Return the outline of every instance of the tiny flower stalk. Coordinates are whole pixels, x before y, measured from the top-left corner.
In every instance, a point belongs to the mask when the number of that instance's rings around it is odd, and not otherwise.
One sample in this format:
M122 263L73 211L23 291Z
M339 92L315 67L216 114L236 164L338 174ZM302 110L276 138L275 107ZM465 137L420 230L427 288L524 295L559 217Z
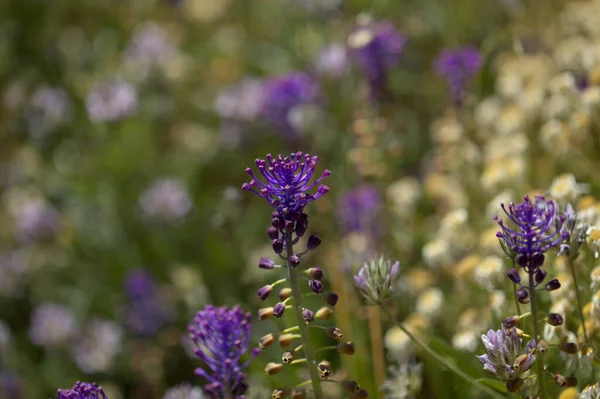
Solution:
M368 305L377 305L388 318L393 323L400 328L417 347L426 353L442 365L472 385L478 387L481 391L485 392L494 398L502 398L505 397L481 382L468 375L454 364L436 352L422 340L412 333L390 313L385 304L391 297L394 291L394 287L398 280L400 272L400 266L399 262L393 263L384 256L378 256L365 263L354 278L355 284L366 301ZM338 351L351 350L350 348L338 345L336 348Z

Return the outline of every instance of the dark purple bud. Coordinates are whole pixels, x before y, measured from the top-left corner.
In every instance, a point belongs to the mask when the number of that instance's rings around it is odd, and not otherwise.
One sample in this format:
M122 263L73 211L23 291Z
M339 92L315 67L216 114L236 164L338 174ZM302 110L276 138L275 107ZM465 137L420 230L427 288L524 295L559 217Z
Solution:
M275 211L274 211L271 213L271 217L274 218L279 217L279 212Z
M327 292L323 292L321 295L321 298L323 301L331 306L335 306L337 303L338 299L338 295L334 294L336 293Z
M276 317L281 318L284 313L286 305L282 302L280 302L276 304L273 309L273 315Z
M259 268L269 270L274 268L276 266L275 265L274 261L270 259L265 257L261 257L258 264Z
M547 272L543 269L540 268L535 271L535 277L534 275L536 285L540 284L544 279L546 276Z
M285 226L284 221L278 217L274 217L272 220L272 226L279 230L282 230Z
M547 323L553 326L558 326L563 324L564 322L562 315L555 313L549 313L547 319Z
M563 343L559 344L559 349L563 352L570 354L574 354L577 353L578 349L578 348L577 344L570 342L565 342L567 343Z
M524 287L521 287L516 293L517 300L522 304L526 304L529 303L529 295L527 291Z
M323 274L322 270L318 267L312 267L307 270L308 277L309 276L311 279L316 280L320 280L323 278Z
M560 281L559 283L558 279L552 279L547 285L546 283L545 289L548 291L553 291L559 289L561 286Z
M308 223L303 223L299 221L296 225L296 229L295 232L297 237L301 237L304 236L305 233L308 225L306 224Z
M322 242L320 238L317 236L313 234L314 235L309 236L307 243L307 249L312 250L316 249L321 243Z
M515 268L511 268L507 273L508 278L514 283L517 284L519 284L521 280L521 278L517 269Z
M295 254L294 254L289 257L289 260L291 267L295 268L296 267L300 264L301 260L299 256Z
M267 230L268 237L272 240L275 240L279 238L279 230L274 227L269 227Z
M258 297L262 300L264 301L265 300L268 298L272 291L272 287L271 285L267 285L258 290Z
M535 269L536 269L540 267L544 264L545 258L546 257L542 254L538 254L533 256L529 263L530 268Z
M302 315L306 323L310 323L314 321L314 313L310 310L305 308L302 312Z
M295 223L292 221L289 220L285 222L285 229L288 233L293 231Z
M317 294L321 294L323 292L324 288L321 282L317 280L310 280L309 283L310 288Z
M272 242L273 249L276 254L281 254L283 251L284 245L282 240L278 239L274 240Z
M305 213L301 213L298 218L298 222L301 223L306 224L308 221L308 215Z
M510 316L505 318L503 322L503 326L504 325L506 329L509 329L516 326L520 321L520 316L516 315L512 316Z

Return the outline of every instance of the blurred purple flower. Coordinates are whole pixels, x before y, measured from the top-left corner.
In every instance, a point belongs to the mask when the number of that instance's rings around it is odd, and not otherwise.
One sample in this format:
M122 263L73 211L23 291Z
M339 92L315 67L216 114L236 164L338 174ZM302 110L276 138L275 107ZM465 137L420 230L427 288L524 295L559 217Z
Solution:
M464 47L457 49L443 49L436 59L434 64L434 68L437 74L443 77L446 81L451 91L452 97L456 104L460 104L463 99L466 87L474 76L482 66L482 58L479 50L473 47Z
M264 183L255 176L251 168L247 168L246 172L251 176L252 180L242 185L243 190L250 191L266 199L269 204L276 209L281 217L285 220L296 220L308 203L317 199L329 191L329 187L319 183L332 172L326 169L319 178L311 182L319 157L298 152L292 154L288 157L284 157L280 154L275 159L268 153L265 160L256 158L256 164L265 181ZM312 194L307 191L317 187L316 193Z
M21 382L17 374L10 372L11 371L2 370L0 373L0 398L19 399L23 397L23 390Z
M127 118L137 113L138 103L137 93L133 85L122 80L118 79L107 80L96 85L89 94L86 100L86 106L90 120L95 123L114 122Z
M292 136L298 132L293 120L294 112L300 107L310 104L316 104L319 100L319 89L316 80L309 73L295 71L283 76L274 77L267 81L263 87L263 100L261 106L261 112L266 120L287 135Z
M70 102L66 92L61 88L57 88L46 86L40 86L32 95L30 102L30 107L26 110L25 114L28 126L29 134L34 137L42 137L49 133L66 119L70 106Z
M121 338L122 332L120 326L116 323L111 321L98 319L92 319L86 327L83 333L72 346L72 352L73 358L76 364L81 371L87 374L91 374L101 372L107 373L112 366L114 358L121 351Z
M347 52L345 46L339 43L335 43L327 46L322 49L317 56L314 62L314 67L318 75L323 75L335 78L340 78L347 69Z
M60 215L53 207L41 200L38 199L34 200L29 200L23 204L17 217L16 224L17 235L21 241L28 242L39 240L50 239L54 237L59 229L60 225Z
M19 297L26 279L27 270L27 266L21 252L17 251L13 251L9 252L0 252L0 295L7 297Z
M387 75L388 71L398 65L402 57L405 46L407 42L407 37L397 31L392 23L387 21L374 22L369 19L361 20L348 37L347 44L350 56L359 66L367 79L369 99L373 101L386 99L390 96L387 85Z
M206 399L201 389L197 387L193 387L189 384L182 384L168 389L162 399Z
M219 92L214 103L214 111L222 118L242 122L252 122L260 113L264 95L263 82L257 79L250 78L246 78L234 85L230 86Z
M154 280L146 270L142 269L134 269L127 274L125 284L125 291L129 301L128 305L125 310L125 325L135 334L148 337L156 334L159 330L172 321L172 313L170 308L162 296Z
M371 237L376 237L383 233L382 222L377 220L379 218L382 207L382 199L378 189L374 185L365 184L345 193L340 199L338 205L338 220L342 230L344 233L353 232L365 233Z
M225 307L217 308L209 304L204 310L198 312L189 328L190 336L197 346L196 354L205 362L210 371L200 368L195 369L195 374L202 376L210 382L204 386L205 390L213 399L225 398L226 392L230 392L234 399L243 399L247 388L245 381L245 376L242 371L258 353L258 347L253 351L251 359L245 363L241 363L241 358L249 349L251 342L251 314L243 312L239 305L229 309Z
M101 387L97 384L93 383L80 382L78 381L73 387L72 389L58 389L58 399L107 399L107 398Z
M30 340L36 345L47 347L53 347L65 343L77 334L77 328L74 316L71 310L65 306L53 303L45 303L38 306L33 313L29 333Z
M186 187L181 181L171 178L158 178L141 194L138 202L145 217L150 220L172 222L180 220L188 214L192 207L192 202Z
M488 353L477 357L484 366L484 370L491 373L499 379L505 381L510 381L518 378L529 370L536 360L535 351L536 343L534 339L530 340L524 348L522 348L522 340L518 335L516 328L506 329L503 325L501 330L489 330L487 334L482 335L482 340ZM518 360L518 365L515 364Z
M138 25L135 29L125 52L126 62L138 75L146 76L152 67L165 65L175 54L176 50L165 29L155 22L148 21Z

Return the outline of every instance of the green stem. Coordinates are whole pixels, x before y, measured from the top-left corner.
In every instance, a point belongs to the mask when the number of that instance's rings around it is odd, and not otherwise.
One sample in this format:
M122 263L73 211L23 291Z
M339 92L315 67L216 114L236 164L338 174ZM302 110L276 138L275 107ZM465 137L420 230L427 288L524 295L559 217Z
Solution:
M535 287L534 276L534 272L529 272L529 287L530 303L532 318L533 333L533 337L536 343L539 342L539 329L537 313L536 292ZM545 381L544 360L542 355L538 355L536 359L537 375L538 383L540 391L539 392L540 399L547 399Z
M585 319L583 311L583 308L580 296L575 269L572 261L569 258L568 265L571 272L577 304L579 316L581 321L585 343L588 344L589 340L585 323Z
M315 399L324 399L320 383L321 381L316 366L314 352L310 340L309 331L302 315L302 310L301 303L302 295L298 281L297 270L290 265L289 258L294 254L292 242L292 233L286 233L286 245L288 261L287 262L288 276L292 293L293 303L293 307L301 337L301 341L307 361L312 386Z
M396 320L382 304L380 304L381 309L392 322L402 330L417 347L424 351L441 364L469 383L478 387L481 391L485 392L494 398L500 399L504 399L504 396L500 394L491 388L475 379L460 369L454 364L442 356L437 353L424 342L422 340L411 333L405 328L403 324Z

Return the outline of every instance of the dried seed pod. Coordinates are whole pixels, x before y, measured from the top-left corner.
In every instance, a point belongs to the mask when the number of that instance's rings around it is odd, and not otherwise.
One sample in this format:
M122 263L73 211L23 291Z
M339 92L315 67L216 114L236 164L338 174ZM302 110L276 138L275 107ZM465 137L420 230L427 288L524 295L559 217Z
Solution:
M292 351L287 351L282 354L282 360L284 364L288 364L292 362L294 360L295 354L295 350L290 350Z
M262 350L266 349L272 345L277 337L276 334L271 333L262 337L259 342L259 348Z
M337 327L329 326L331 327L327 327L325 331L326 331L327 335L336 340L339 341L343 338L343 335L342 330Z
M522 388L524 384L524 380L520 378L516 378L518 379L511 380L506 383L506 387L508 391L512 393L517 392Z
M355 354L355 347L353 343L351 342L348 342L344 343L339 343L336 348L336 350L340 353L351 355Z
M288 388L278 388L274 390L272 394L272 399L283 399L289 396L291 392L292 391Z
M340 382L340 383L344 390L351 393L355 393L359 391L360 387L358 383L354 381L348 380L344 380Z
M317 366L317 370L319 373L321 379L323 379L328 380L331 375L331 363L326 360L322 360Z
M276 363L272 362L269 362L265 367L265 373L270 376L277 374L283 369L283 364Z

